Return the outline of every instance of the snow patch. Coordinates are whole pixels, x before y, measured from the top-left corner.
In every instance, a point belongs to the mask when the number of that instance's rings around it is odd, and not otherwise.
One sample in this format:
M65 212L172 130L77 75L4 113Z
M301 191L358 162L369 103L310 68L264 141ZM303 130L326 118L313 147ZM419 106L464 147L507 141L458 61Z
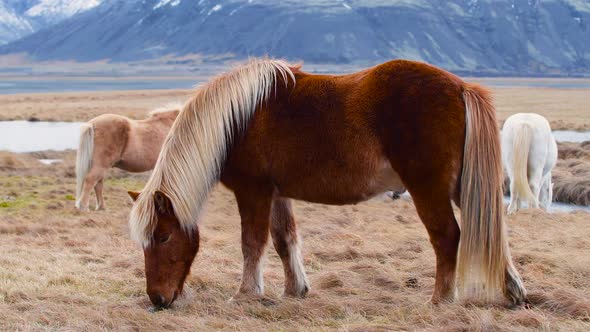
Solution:
M41 0L38 4L28 9L25 13L25 15L30 17L47 16L55 18L66 18L76 14L93 8L101 4L101 0Z
M209 11L207 15L209 16L210 15L214 12L216 12L222 9L222 5L216 4L218 5L216 5L210 10Z
M169 4L170 6L174 7L180 4L181 2L181 0L160 0L153 8L153 10L160 8Z

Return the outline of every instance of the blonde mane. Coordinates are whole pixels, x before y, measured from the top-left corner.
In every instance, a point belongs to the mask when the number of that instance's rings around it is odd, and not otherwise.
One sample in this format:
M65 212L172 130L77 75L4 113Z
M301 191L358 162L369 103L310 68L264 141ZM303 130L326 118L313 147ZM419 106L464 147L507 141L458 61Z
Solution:
M129 221L131 237L145 247L149 245L157 222L153 195L155 191L161 191L171 200L176 217L185 231L189 232L195 228L200 210L211 189L219 179L221 169L226 157L228 147L236 133L232 132L233 128L244 129L259 104L267 100L277 85L277 75L287 86L289 76L294 83L296 81L288 63L279 60L265 59L254 59L216 78L197 89L194 96L186 103L166 138L152 174L141 194L132 208Z

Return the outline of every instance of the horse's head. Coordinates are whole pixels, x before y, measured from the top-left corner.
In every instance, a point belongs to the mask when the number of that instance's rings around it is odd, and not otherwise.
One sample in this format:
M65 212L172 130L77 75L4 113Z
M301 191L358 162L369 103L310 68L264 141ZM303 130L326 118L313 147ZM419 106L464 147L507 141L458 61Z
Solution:
M190 272L190 268L199 248L199 233L197 227L189 235L181 226L174 212L170 199L162 192L156 191L153 196L154 204L156 211L156 225L150 243L144 247L145 269L148 295L153 304L159 308L168 308L182 291L185 279ZM135 202L140 193L128 192Z

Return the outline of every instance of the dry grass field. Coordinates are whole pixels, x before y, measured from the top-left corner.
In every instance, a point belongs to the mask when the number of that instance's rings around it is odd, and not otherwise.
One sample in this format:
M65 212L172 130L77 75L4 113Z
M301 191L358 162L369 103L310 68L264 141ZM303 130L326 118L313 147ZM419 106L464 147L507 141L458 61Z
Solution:
M147 175L130 175L114 170L105 185L108 211L80 213L73 208L74 168L74 152L18 155L5 153L0 155L0 315L0 328L7 330L149 330L177 329L208 330L218 329L251 331L266 330L434 330L438 331L573 330L582 331L590 329L590 230L589 213L549 214L539 211L527 211L507 219L516 263L531 294L529 306L517 308L461 306L457 304L433 306L429 302L434 280L434 256L425 231L410 200L404 199L393 201L384 196L358 205L338 207L296 202L295 211L304 241L305 263L313 289L304 300L282 298L282 265L272 246L268 251L265 277L268 298L228 302L239 285L241 263L239 218L233 195L221 186L217 188L210 199L201 225L202 247L194 264L184 297L177 301L170 310L152 313L144 288L145 282L141 249L128 238L127 217L131 204L126 195L126 189L141 189ZM35 161L38 157L66 159L64 164L43 165Z
M282 298L283 268L271 244L267 251L265 278L266 298L230 300L239 286L242 263L240 244L240 221L233 194L221 186L217 187L210 198L200 226L202 242L183 296L170 309L152 313L146 293L142 251L128 236L127 218L131 205L126 190L141 190L148 174L132 174L112 169L105 184L107 211L80 213L74 209L75 153L70 151L20 154L0 152L0 330L48 331L57 330L78 331L117 330L130 331L191 330L286 331L307 330L384 331L394 330L429 331L590 331L590 212L549 213L538 210L525 210L506 219L515 261L530 294L528 304L518 308L463 306L459 304L432 305L429 301L434 282L434 255L425 230L417 215L411 199L404 198L394 201L384 196L357 205L333 206L296 202L294 210L303 240L303 252L312 290L305 299ZM185 98L189 91L138 91L73 94L0 96L0 119L26 119L32 116L49 120L81 121L105 112L120 113L140 118L148 108ZM576 129L590 128L590 102L580 90L494 89L501 119L514 112L531 111L547 115L553 123ZM575 180L590 169L588 144L560 144L560 159L556 175L577 190L581 187ZM62 164L42 165L38 158L65 160Z

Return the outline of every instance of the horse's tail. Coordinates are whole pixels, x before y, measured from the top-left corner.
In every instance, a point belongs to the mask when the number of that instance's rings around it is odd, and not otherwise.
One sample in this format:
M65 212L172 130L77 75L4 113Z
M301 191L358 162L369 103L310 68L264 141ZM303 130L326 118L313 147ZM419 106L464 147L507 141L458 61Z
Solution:
M524 300L526 292L518 274L513 265L504 224L502 217L503 212L502 189L503 180L499 131L496 121L495 112L489 93L477 85L466 84L463 92L466 114L466 131L460 192L461 218L461 231L457 267L458 287L459 295L464 299L490 301L496 300L499 292L503 293L512 303L520 303Z
M512 157L513 161L512 166L512 172L514 184L514 192L510 195L517 195L520 199L528 201L531 204L537 205L537 199L530 188L528 180L528 160L530 148L532 141L533 130L529 124L524 123L517 128L513 138Z
M79 208L83 185L86 176L92 165L93 152L94 146L94 126L90 123L84 123L80 129L80 136L79 147L77 151L76 162L76 176L77 180L76 201L76 207Z

